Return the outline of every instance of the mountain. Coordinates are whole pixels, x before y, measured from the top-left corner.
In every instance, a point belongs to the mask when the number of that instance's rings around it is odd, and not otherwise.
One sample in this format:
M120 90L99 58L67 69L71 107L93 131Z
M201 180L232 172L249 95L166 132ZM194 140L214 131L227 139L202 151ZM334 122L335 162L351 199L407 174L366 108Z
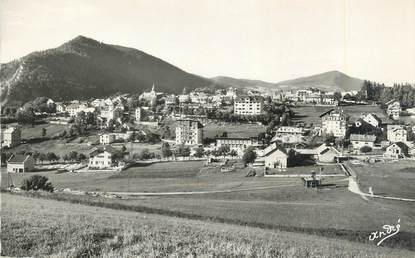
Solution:
M284 81L275 84L275 87L281 89L293 89L295 90L313 87L328 91L345 91L360 90L363 85L363 80L351 77L341 72L337 71L331 71L323 73L314 75L306 77L301 77L296 79Z
M338 71L330 71L328 72L305 77L301 77L296 79L278 82L279 83L274 83L257 80L239 79L223 76L214 77L212 80L217 83L232 87L241 88L254 88L265 91L274 90L295 90L304 89L312 87L327 91L343 91L360 90L363 84L363 80L351 77Z
M211 80L218 84L224 85L229 87L242 88L271 88L275 87L275 83L272 83L259 80L242 79L238 79L230 77L224 76L216 76L218 77L211 78Z
M119 46L106 44L80 35L74 39L56 48L38 52L34 52L17 60L1 65L0 76L0 100L4 103L8 101L27 101L39 96L43 96L58 100L84 99L92 97L105 97L115 93L139 93L150 89L154 82L156 90L171 93L180 93L184 87L191 89L199 87L212 86L211 80L186 72L160 59L135 49Z

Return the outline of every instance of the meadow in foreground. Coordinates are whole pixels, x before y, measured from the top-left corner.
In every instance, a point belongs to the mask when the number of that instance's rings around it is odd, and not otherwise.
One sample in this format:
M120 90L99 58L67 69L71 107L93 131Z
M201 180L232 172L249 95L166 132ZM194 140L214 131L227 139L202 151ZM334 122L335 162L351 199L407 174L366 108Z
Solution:
M331 239L315 236L217 223L200 221L133 212L94 207L50 200L40 199L7 194L2 194L2 256L65 257L219 257L401 257L413 257L415 253L408 251L372 246L335 239Z

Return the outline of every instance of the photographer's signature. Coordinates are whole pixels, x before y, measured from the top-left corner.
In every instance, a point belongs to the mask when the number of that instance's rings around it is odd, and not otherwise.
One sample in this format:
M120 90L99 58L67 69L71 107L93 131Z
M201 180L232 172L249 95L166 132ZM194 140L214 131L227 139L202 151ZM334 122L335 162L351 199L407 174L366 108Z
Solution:
M399 218L396 225L385 225L381 228L383 229L382 231L378 231L372 232L369 236L369 240L372 241L379 241L377 242L377 246L378 246L385 240L395 235L399 232L400 226L400 218Z

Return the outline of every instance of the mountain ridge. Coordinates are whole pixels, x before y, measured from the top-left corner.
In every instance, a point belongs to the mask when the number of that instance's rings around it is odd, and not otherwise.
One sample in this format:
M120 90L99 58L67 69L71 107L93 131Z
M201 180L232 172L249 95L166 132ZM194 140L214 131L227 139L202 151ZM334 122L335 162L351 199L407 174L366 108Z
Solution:
M1 99L3 103L8 100L27 101L39 96L44 96L59 100L67 100L78 98L104 97L118 92L127 93L139 93L150 88L154 82L158 90L170 93L180 93L184 87L191 89L199 87L214 86L211 80L187 72L158 58L139 50L121 46L106 44L83 36L79 36L55 48L34 52L8 63L2 65L0 74L1 92ZM23 71L16 75L19 69Z
M154 83L157 91L179 94L185 88L192 89L200 87L221 87L252 88L269 91L285 89L292 90L314 87L329 91L340 91L359 90L363 84L363 80L351 77L338 71L331 71L319 74L274 83L260 80L244 79L238 79L227 76L219 76L211 78L207 78L187 72L174 65L140 50L123 46L108 44L83 36L78 36L55 48L34 52L5 64L1 64L0 75L0 100L2 105L9 101L16 101L25 102L40 96L48 97L58 101L65 100L96 98L105 97L117 93L140 93L150 89Z

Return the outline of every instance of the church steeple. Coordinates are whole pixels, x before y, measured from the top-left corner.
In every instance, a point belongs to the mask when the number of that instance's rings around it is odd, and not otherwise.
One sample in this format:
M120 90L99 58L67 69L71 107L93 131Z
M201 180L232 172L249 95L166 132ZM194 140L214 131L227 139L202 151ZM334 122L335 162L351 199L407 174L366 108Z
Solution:
M153 83L151 92L155 92L155 87L154 83Z

